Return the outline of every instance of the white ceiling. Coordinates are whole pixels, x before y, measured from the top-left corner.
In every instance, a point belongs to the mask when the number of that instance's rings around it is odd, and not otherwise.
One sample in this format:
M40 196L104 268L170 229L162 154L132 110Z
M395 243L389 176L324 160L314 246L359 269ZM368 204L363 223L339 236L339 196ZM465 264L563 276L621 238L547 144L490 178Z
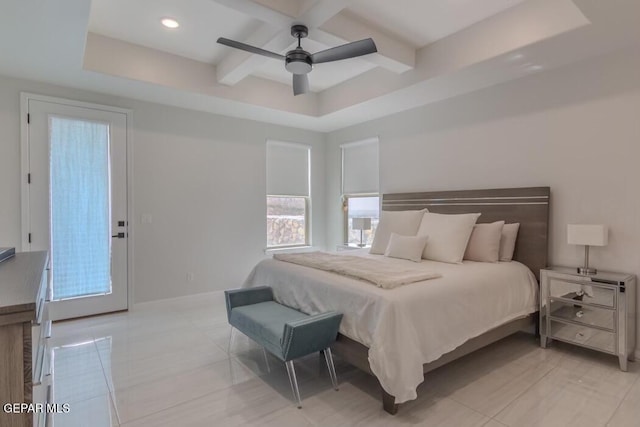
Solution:
M241 38L257 25L257 20L210 0L92 0L89 23L89 31L98 34L182 56L199 61L216 64L227 52L226 48L216 43L217 38L224 34L228 38ZM162 26L159 21L165 17L172 17L181 24L179 28L171 30Z
M478 22L501 12L525 0L392 0L354 0L347 9L353 13L415 47L423 47L438 40L455 33Z
M108 13L100 8L105 0L66 0L62 3L43 0L0 0L0 74L125 97L319 131L330 131L395 113L550 69L629 46L640 46L639 0L527 0L421 48L409 45L390 34L390 30L355 15L359 0L109 0L107 5L121 8L120 18L106 19ZM292 44L287 27L292 15L314 24L308 46L310 51L370 36L377 42L379 53L356 60L318 66L310 76L315 92L294 98L287 76L270 60L216 46L205 41L222 36L238 38L247 33L247 40L282 51ZM181 20L181 31L190 32L192 15L197 27L199 44L176 42L182 33L165 31L158 23L158 18L169 14ZM401 19L407 25L418 13L398 7L394 0L394 10L387 12L390 19ZM98 20L118 21L122 28L111 33L99 27ZM210 15L225 18L213 25ZM385 6L387 2L368 0L373 5ZM491 0L476 0L477 4L499 3ZM465 15L456 20L458 25L469 17ZM463 0L448 0L453 6Z

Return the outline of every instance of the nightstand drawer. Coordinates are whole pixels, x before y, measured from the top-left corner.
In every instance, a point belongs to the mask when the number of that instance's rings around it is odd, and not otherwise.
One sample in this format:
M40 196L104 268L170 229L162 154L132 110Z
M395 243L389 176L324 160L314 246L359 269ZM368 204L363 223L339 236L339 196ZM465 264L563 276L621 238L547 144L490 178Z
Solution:
M605 329L611 332L616 332L616 312L611 309L600 308L591 306L569 303L562 301L552 301L550 305L550 314L552 319L555 318L588 326L593 326Z
M612 308L616 308L616 296L615 289L584 281L574 281L555 278L549 279L549 297L554 298L574 299L582 295L582 303L591 304Z
M584 346L589 347L612 354L616 354L615 333L605 331L584 326L572 324L551 320L550 323L551 330L549 336L554 339L578 344Z

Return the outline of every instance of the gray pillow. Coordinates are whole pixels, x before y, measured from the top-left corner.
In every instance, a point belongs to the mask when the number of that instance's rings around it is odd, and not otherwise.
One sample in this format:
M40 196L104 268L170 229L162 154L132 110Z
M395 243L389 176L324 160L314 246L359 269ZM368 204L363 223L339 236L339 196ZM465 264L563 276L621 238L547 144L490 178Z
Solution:
M511 224L505 224L502 230L501 237L499 259L501 261L512 261L516 242L519 229L519 223L515 223Z

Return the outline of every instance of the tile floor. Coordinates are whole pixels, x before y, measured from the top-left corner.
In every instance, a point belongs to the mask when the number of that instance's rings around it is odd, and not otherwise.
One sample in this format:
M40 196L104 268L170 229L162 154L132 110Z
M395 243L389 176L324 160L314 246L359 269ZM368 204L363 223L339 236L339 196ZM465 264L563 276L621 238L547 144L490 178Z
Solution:
M466 427L589 426L640 426L640 363L631 363L629 373L619 372L616 358L557 343L547 350L539 348L534 338L525 334L517 334L428 374L419 389L419 398L402 406L397 416L393 417L382 411L377 383L373 378L336 359L340 391L333 391L324 365L317 356L310 356L296 363L303 403L302 410L293 406L285 366L272 357L265 359L261 348L236 332L231 352L227 353L229 332L222 293L210 294L138 305L128 312L54 324L51 344L54 349L54 400L59 403L70 402L71 412L54 417L55 427L151 426L155 427L212 426L383 426L406 425Z

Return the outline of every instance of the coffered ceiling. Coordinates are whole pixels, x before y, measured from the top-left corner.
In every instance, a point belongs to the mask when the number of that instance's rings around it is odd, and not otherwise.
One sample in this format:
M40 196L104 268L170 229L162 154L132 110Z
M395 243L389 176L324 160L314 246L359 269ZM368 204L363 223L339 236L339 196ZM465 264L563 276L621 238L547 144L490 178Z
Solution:
M41 0L0 0L3 10L0 20L0 73L218 113L323 131L328 131L397 112L545 70L640 42L640 31L632 16L640 16L640 2L633 0L394 0L106 0L66 0L60 3ZM282 62L216 44L217 37L230 38L283 54L295 45L289 27L296 22L309 26L309 37L301 43L311 53L370 36L376 41L378 53L343 61L316 65L309 75L312 93L293 97L290 76ZM174 18L181 24L178 29L167 29L159 23L164 16Z
M430 0L403 0L390 2L384 0L334 1L330 0L308 1L196 0L92 0L89 31L95 34L170 53L217 66L217 81L223 84L234 85L250 75L269 79L289 85L292 78L281 62L234 51L214 42L221 36L251 43L283 54L297 45L290 34L291 23L313 24L308 40L303 40L303 47L310 52L317 52L359 37L366 38L375 33L381 52L370 57L345 61L334 64L318 64L311 77L311 90L318 92L353 78L379 66L400 73L414 68L416 50L520 3L525 0ZM177 30L167 30L158 23L165 16L174 17L181 25Z

